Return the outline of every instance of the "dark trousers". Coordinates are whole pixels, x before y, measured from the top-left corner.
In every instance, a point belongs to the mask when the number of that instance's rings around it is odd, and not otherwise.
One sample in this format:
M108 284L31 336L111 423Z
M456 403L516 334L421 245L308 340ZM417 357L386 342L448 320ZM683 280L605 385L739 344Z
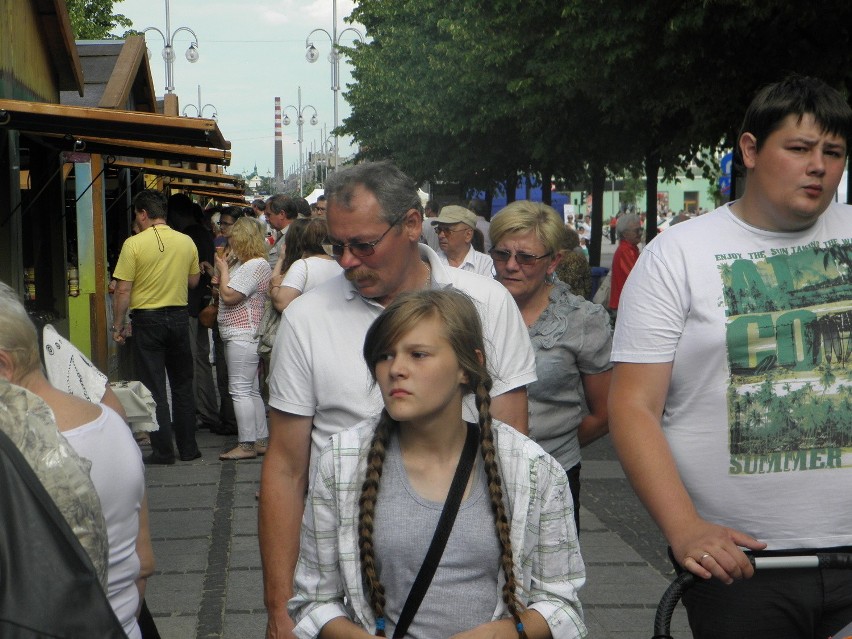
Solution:
M179 455L183 458L191 458L199 452L195 438L195 402L193 390L193 359L190 344L189 319L186 308L169 307L160 309L133 311L132 317L135 366L138 378L151 392L157 406L156 413L159 430L150 434L153 456L160 461L175 459L173 435L176 441ZM166 374L171 388L172 410L170 414L166 390Z
M700 580L682 596L694 639L825 639L833 635L852 620L852 570L815 569L758 569L751 579L736 581L728 586L715 579ZM796 553L806 555L813 551L803 550Z
M216 383L220 399L219 412L219 425L218 429L221 434L237 434L237 425L232 398L229 390L228 369L225 354L224 343L220 335L217 323L212 330L214 341L214 349L216 373Z
M189 316L190 344L192 350L194 362L194 395L196 403L196 424L208 427L216 427L219 421L216 400L216 393L213 383L213 373L210 361L210 343L208 335L208 329L200 325L197 317Z

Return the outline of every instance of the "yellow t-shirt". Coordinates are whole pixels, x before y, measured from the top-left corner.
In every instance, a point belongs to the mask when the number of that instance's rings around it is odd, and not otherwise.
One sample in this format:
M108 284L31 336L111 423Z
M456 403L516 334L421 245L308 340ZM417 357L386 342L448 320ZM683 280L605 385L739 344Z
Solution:
M188 276L200 273L197 249L189 236L174 230L164 224L157 224L126 240L122 248L113 276L117 279L132 282L130 309L151 309L169 306L187 306Z

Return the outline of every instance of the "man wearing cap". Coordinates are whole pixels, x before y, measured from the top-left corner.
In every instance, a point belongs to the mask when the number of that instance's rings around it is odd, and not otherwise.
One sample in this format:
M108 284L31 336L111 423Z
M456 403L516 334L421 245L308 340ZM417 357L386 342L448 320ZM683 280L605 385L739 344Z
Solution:
M472 246L473 235L477 225L477 216L470 210L457 205L450 205L442 208L438 217L430 220L439 238L440 249L438 255L442 263L491 278L494 276L494 268L492 259L489 255L476 251Z

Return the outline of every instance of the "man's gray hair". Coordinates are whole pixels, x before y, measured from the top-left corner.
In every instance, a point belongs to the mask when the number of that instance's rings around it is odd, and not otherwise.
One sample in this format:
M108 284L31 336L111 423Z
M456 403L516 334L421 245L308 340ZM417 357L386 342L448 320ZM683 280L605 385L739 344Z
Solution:
M641 218L635 214L625 214L618 218L616 225L616 231L619 238L628 230L628 228L636 223L641 223Z
M347 167L336 171L329 177L325 186L325 194L330 206L335 203L349 209L355 189L359 185L364 187L376 197L382 209L382 218L389 224L397 223L406 212L414 208L422 215L422 206L416 182L388 160L368 162Z

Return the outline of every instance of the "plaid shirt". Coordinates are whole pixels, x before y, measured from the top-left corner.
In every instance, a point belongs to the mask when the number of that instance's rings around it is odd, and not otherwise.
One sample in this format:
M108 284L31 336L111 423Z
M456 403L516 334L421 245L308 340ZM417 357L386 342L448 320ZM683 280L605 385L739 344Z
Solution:
M587 633L577 592L585 581L585 572L573 519L573 506L565 470L534 442L506 425L494 421L493 430L508 516L510 520L515 575L519 577L518 598L530 608L540 613L548 623L554 639L584 637ZM293 599L289 603L290 614L296 623L295 636L306 639L317 637L322 627L336 617L344 616L375 634L375 620L364 590L357 543L358 503L367 464L366 457L378 417L373 417L332 437L321 453L306 506L302 525L300 554L296 569ZM492 619L508 617L508 608L498 599ZM504 580L501 572L500 588Z

